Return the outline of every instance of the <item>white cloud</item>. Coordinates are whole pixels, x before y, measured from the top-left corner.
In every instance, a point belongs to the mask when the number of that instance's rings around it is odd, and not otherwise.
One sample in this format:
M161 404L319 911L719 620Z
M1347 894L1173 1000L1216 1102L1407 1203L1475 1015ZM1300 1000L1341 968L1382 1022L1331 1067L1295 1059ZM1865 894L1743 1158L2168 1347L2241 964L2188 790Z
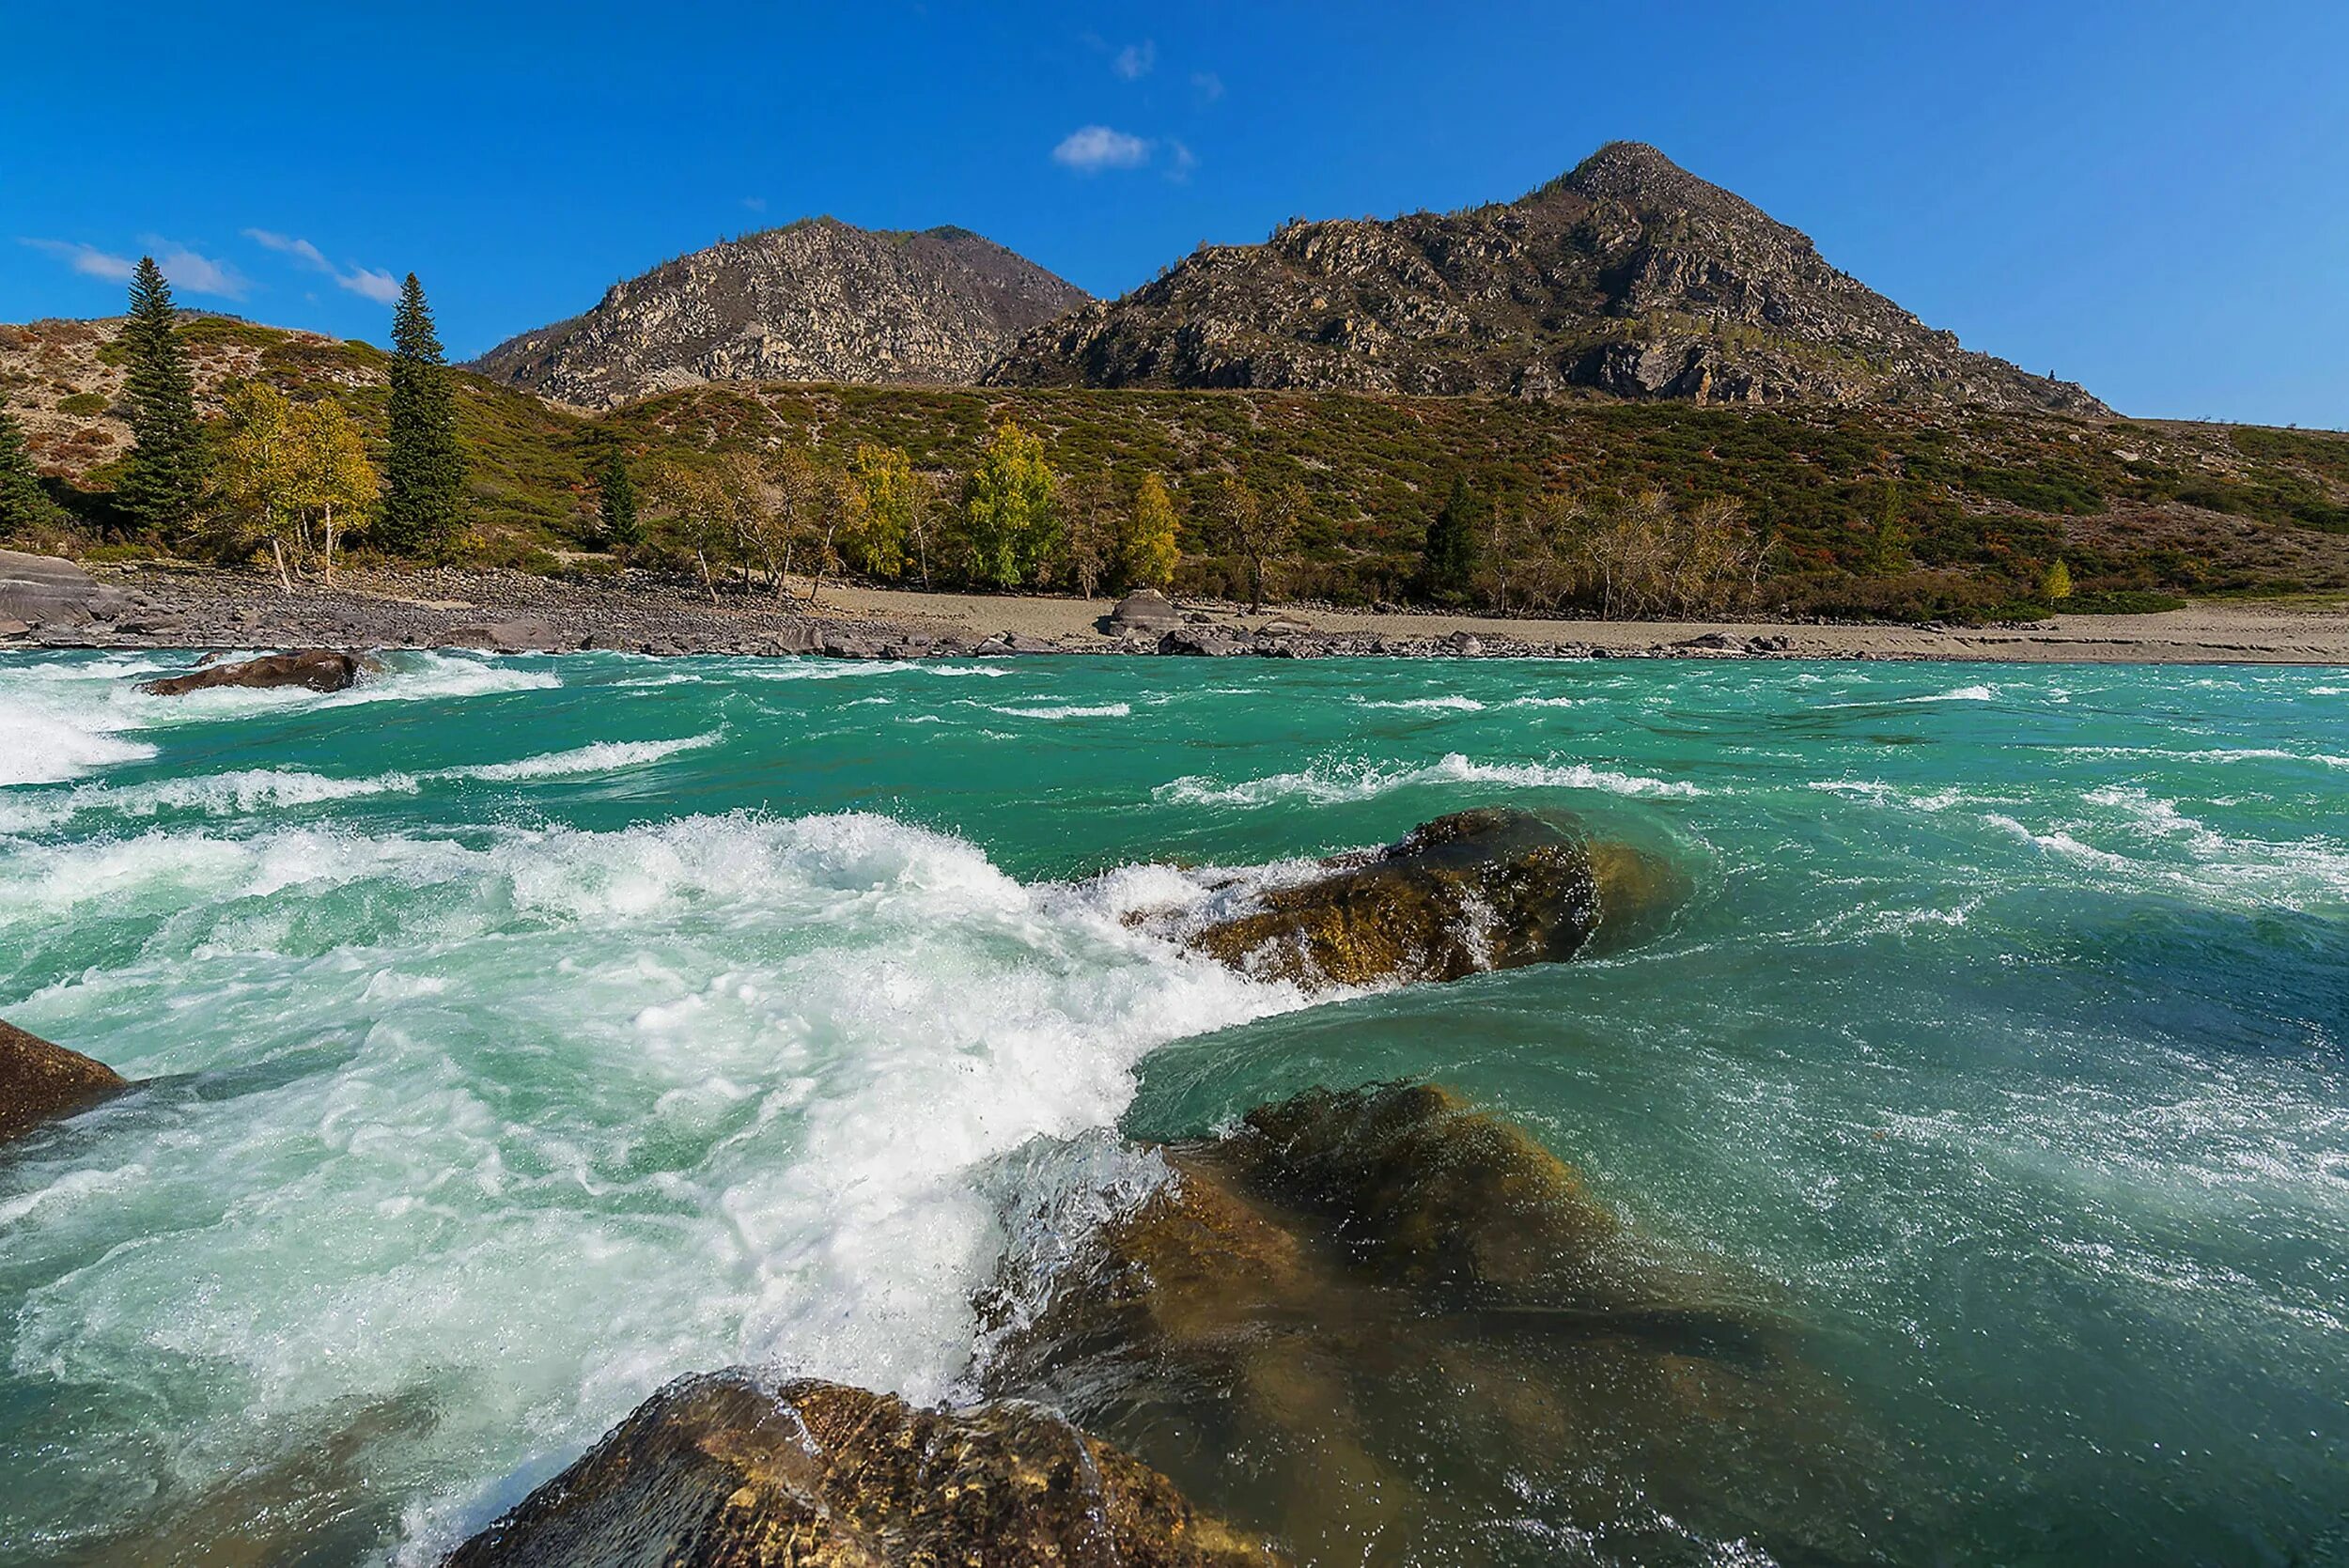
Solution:
M142 243L149 248L163 272L174 287L192 293L241 301L249 288L249 281L231 264L209 257L183 244L151 235L142 236Z
M128 282L135 271L135 262L130 258L107 253L88 244L54 240L26 238L20 241L22 244L41 251L68 263L76 272L115 282Z
M1054 162L1086 174L1111 168L1137 168L1148 163L1153 147L1149 141L1097 124L1082 127L1063 139L1050 153Z
M401 297L402 283L386 271L359 268L347 274L336 272L334 278L339 287L379 303L394 303Z
M265 248L289 256L305 268L329 274L340 287L380 303L396 303L400 293L400 282L388 272L359 266L347 272L334 266L316 245L304 239L258 228L245 228L243 235Z
M1170 139L1167 145L1170 150L1169 165L1166 175L1168 179L1176 183L1187 183L1199 160L1181 140Z
M1194 72L1190 79L1192 87L1203 102L1213 102L1221 98L1225 90L1223 83L1219 75L1211 71Z
M1128 44L1115 54L1112 62L1112 70L1121 79L1132 81L1149 73L1155 65L1156 55L1155 41L1144 40L1138 44Z
M316 246L307 241L257 228L247 228L242 231L243 235L269 249L293 256L305 265L321 272L333 272L333 267Z
M762 195L753 195L740 198L740 205L754 212L763 213L767 209L768 203L767 198Z

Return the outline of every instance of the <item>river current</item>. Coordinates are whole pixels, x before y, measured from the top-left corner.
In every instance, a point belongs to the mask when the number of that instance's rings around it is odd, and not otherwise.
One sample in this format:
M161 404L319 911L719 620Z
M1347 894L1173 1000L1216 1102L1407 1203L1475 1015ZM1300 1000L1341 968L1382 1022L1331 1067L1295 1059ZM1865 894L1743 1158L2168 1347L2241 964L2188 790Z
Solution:
M349 692L136 693L169 655L0 655L0 1016L151 1084L0 1154L0 1562L136 1562L277 1511L297 1541L276 1561L431 1563L676 1374L745 1361L941 1400L968 1388L979 1292L1012 1246L1006 1215L1056 1210L1009 1188L1068 1175L1037 1150L1205 1134L1299 1088L1433 1079L1532 1131L1651 1244L1751 1281L1866 1429L1884 1518L1836 1522L1886 1560L2027 1562L2349 1562L2349 670L1803 663L1031 660L907 664L401 653ZM1441 812L1503 800L1563 811L1670 851L1697 891L1667 935L1610 956L1433 986L1311 998L1190 955L1131 912L1202 904L1306 857L1388 841ZM1533 1494L1499 1560L1618 1560L1606 1519L1547 1517ZM1696 1560L1770 1562L1773 1546L1674 1519ZM1456 1540L1406 1558L1477 1561Z

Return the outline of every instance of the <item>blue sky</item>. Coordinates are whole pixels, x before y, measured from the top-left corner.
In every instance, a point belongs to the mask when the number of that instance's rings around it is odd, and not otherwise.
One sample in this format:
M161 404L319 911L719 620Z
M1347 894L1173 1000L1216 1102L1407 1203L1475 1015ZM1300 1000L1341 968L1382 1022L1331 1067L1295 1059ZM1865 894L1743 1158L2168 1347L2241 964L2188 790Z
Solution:
M814 212L891 228L957 222L989 235L1100 294L1132 287L1202 241L1255 241L1287 216L1383 214L1516 196L1616 136L1644 140L1812 235L1828 259L1972 345L2079 381L2130 413L2349 427L2349 5L2170 4L1316 5L989 6L880 0L826 5L407 3L67 6L0 0L0 320L117 311L119 259L154 250L189 303L381 342L390 279L417 271L457 355L589 306L610 282L715 240Z

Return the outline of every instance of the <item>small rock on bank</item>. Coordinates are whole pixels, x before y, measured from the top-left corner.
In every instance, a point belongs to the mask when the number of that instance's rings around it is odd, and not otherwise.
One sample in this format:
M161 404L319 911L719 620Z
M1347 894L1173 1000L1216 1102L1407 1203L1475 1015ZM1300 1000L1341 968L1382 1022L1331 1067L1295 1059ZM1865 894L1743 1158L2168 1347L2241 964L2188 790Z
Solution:
M895 1568L918 1564L1060 1564L1066 1568L1241 1568L1278 1560L1192 1509L1166 1478L1044 1408L1008 1401L954 1412L921 1410L894 1396L808 1379L769 1389L744 1371L686 1377L657 1393L577 1463L452 1555L446 1568Z
M70 1116L130 1087L129 1082L101 1063L0 1021L0 1143L8 1142L45 1122Z

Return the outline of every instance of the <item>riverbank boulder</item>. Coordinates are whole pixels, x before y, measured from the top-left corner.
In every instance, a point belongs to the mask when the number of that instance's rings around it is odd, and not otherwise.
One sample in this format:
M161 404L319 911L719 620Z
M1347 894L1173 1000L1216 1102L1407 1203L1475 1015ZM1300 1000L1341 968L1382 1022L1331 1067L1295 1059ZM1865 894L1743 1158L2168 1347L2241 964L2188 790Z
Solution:
M1664 859L1629 845L1593 842L1571 821L1506 806L1459 812L1422 825L1393 846L1324 862L1329 875L1266 893L1253 909L1208 925L1189 938L1191 945L1238 969L1310 986L1454 980L1483 971L1569 959L1599 941L1648 931L1686 896L1686 881Z
M894 1568L1052 1564L1069 1568L1253 1568L1278 1560L1192 1508L1164 1477L1044 1408L1007 1401L954 1412L920 1409L896 1397L810 1379L769 1387L745 1371L688 1377L656 1393L583 1458L447 1559L447 1568Z
M358 675L359 661L350 654L326 649L304 649L265 656L231 664L211 664L178 675L143 682L139 690L152 695L174 696L213 688L269 689L299 687L328 694L352 686Z
M0 549L0 621L17 621L31 626L80 626L89 624L102 591L82 567L65 559Z
M1183 612L1157 588L1143 587L1128 594L1115 604L1107 616L1108 629L1113 634L1131 632L1158 634L1183 624Z
M0 1143L6 1143L42 1124L82 1111L131 1087L128 1081L96 1060L52 1043L0 1020Z

